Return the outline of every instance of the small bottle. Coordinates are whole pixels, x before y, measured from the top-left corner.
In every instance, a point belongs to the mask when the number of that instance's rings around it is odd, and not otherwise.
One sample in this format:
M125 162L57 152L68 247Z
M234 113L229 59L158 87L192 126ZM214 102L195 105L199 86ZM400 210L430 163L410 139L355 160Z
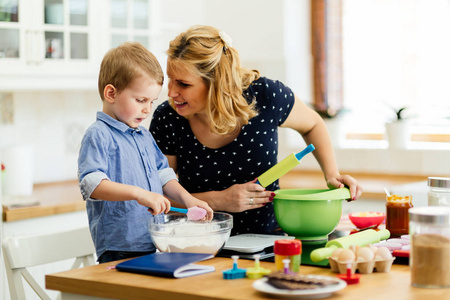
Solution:
M428 180L429 191L428 192L428 206L450 206L450 178L436 177L429 177Z
M404 196L392 195L386 197L386 229L391 233L391 237L399 237L402 235L407 235L409 232L409 219L408 210L413 207L412 200L412 196Z
M409 209L410 221L410 226L411 248L410 256L411 282L412 286L427 288L450 288L450 207L445 207L429 206L427 207L420 207Z
M277 271L284 272L285 270L283 260L289 259L290 263L289 264L289 268L292 273L298 273L300 268L301 260L302 246L301 241L296 239L292 240L285 240L276 240L274 244L275 263Z

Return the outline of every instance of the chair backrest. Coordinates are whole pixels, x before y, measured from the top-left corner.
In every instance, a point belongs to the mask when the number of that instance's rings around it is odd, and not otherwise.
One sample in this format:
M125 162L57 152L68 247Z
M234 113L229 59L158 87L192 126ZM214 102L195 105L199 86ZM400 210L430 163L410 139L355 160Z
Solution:
M17 300L25 299L25 293L21 277L23 277L38 295L41 299L50 300L50 298L43 289L30 274L27 268L59 261L76 258L72 268L78 268L83 263L84 266L95 264L94 257L95 250L88 226L78 229L50 234L29 236L13 237L6 238L3 242L4 258L11 298L12 300L19 299Z

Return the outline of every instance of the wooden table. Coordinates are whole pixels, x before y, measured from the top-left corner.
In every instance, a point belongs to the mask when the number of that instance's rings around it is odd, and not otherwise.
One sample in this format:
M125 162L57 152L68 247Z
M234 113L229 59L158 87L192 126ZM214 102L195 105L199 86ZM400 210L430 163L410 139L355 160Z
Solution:
M216 258L198 263L215 266L216 272L179 279L165 278L122 272L110 268L119 262L107 263L64 272L53 274L46 276L46 288L62 291L62 300L89 299L101 299L105 298L138 300L143 299L165 299L185 300L194 299L198 300L211 299L275 299L253 289L252 284L255 280L251 279L244 279L226 280L222 278L222 271L232 267L232 258ZM334 293L329 299L361 300L372 299L393 299L397 300L408 299L450 299L450 288L444 289L425 289L412 287L410 283L410 271L408 265L394 265L389 273L375 273L362 275L359 284L349 285L345 288ZM299 274L307 274L331 276L336 276L329 268L321 268L301 265ZM238 263L240 268L246 268L254 265L254 261L241 259ZM262 261L260 266L274 270L274 263Z

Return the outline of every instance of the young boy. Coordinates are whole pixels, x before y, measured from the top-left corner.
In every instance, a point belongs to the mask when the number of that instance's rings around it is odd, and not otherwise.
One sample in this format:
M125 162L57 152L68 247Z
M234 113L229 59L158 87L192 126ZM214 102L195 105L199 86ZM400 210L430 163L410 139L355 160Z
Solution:
M83 138L78 161L78 175L81 192L86 203L90 229L100 263L148 254L156 251L148 231L148 220L157 214L169 212L170 202L163 194L187 207L198 206L207 210L207 219L211 219L213 212L207 203L192 196L179 184L173 171L148 130L139 125L150 115L153 101L157 100L162 87L164 77L161 67L152 53L138 43L127 42L107 52L101 64L98 86L103 103L103 112L97 112L97 121L88 128Z

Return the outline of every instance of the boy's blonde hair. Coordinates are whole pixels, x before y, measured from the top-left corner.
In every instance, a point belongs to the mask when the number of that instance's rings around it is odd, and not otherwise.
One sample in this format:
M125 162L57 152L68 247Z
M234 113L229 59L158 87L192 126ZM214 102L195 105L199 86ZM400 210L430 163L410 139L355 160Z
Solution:
M239 126L247 124L250 119L257 115L254 102L250 103L243 96L243 90L247 89L250 84L259 77L259 72L255 70L249 70L241 67L238 52L220 37L219 30L213 27L197 25L178 35L175 39L171 41L167 52L168 56L168 68L175 72L179 70L187 70L201 78L209 89L206 110L211 122L210 128L213 133L223 135L231 133ZM174 101L170 100L172 106Z
M138 42L125 42L119 46L108 51L103 58L100 69L98 83L98 87L101 98L104 100L103 90L108 84L112 84L118 91L122 91L137 77L144 74L155 80L156 84L163 85L164 78L164 74L160 65L157 59L151 52Z

